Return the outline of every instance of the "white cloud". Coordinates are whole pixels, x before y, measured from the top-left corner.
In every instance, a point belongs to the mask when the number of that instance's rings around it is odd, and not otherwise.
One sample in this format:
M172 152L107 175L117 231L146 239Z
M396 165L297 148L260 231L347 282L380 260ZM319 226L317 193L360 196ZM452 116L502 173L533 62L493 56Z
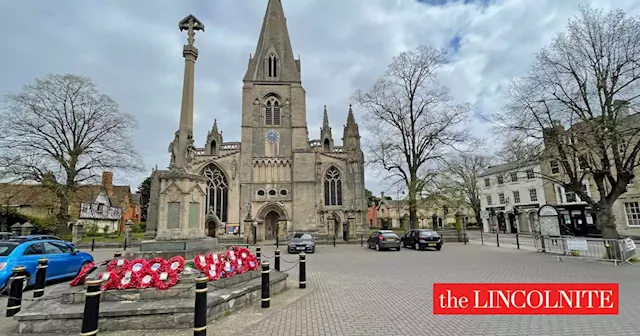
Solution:
M114 0L106 2L71 0L62 2L22 0L0 2L0 44L4 47L0 57L0 92L14 91L47 73L76 73L92 77L102 90L118 101L123 109L136 114L140 127L136 135L136 145L143 154L148 167L168 165L167 147L178 124L183 68L181 49L186 37L177 28L177 22L189 13L196 15L206 25L206 32L195 35L200 52L196 69L196 141L202 146L207 132L216 117L227 141L239 140L241 83L250 53L254 51L267 1L244 0L198 1L143 0L137 1ZM558 31L564 29L568 17L575 14L580 1L575 0L442 1L429 1L445 5L433 6L413 0L283 0L294 51L302 57L303 84L307 92L307 112L310 137L318 137L323 105L327 104L335 140L341 138L351 93L358 88L366 89L386 67L391 57L404 50L423 44L445 47L454 36L460 37L459 50L440 79L451 88L456 99L477 104L479 110L486 112L500 108L509 78L524 74L535 53ZM615 3L634 15L640 12L639 1L619 1ZM369 188L378 194L382 189L376 178L367 175ZM122 181L135 187L144 176L132 176ZM612 6L610 0L591 1L594 6L608 8ZM478 132L486 129L479 125Z

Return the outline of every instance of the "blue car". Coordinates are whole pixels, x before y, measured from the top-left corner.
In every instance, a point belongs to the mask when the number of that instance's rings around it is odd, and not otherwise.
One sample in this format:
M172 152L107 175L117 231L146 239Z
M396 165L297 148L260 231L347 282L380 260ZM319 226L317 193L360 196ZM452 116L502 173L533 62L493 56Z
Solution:
M46 276L47 281L71 278L75 277L84 266L94 261L93 257L87 253L78 251L69 243L59 240L18 240L0 241L0 292L7 290L6 286L12 273L13 268L19 266L24 266L27 270L27 280L24 286L35 285L35 275L37 268L38 260L44 258L48 259L48 266Z

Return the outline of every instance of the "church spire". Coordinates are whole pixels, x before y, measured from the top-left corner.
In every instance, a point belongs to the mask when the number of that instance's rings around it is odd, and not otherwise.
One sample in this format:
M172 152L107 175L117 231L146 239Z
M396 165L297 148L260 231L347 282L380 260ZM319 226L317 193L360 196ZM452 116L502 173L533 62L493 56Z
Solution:
M355 131L355 134L358 134L358 126L355 121L355 119L353 113L351 104L350 103L348 113L347 122L345 128L345 130L348 129L352 131Z
M324 105L323 123L322 129L329 129L329 127L328 114L326 105Z
M300 82L300 65L299 60L295 60L292 49L281 0L269 0L263 22L255 53L250 59L247 71L243 81L277 81Z

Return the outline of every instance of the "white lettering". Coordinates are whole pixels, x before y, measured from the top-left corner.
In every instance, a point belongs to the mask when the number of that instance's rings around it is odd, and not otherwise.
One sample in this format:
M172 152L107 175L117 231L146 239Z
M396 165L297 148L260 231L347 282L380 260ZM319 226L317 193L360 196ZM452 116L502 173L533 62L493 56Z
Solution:
M544 300L543 296L541 292L537 290L532 290L534 291L529 292L526 297L526 302L529 307L536 309L540 308L544 303ZM535 296L533 295L537 295L538 299L538 304L536 307L532 302L532 296Z

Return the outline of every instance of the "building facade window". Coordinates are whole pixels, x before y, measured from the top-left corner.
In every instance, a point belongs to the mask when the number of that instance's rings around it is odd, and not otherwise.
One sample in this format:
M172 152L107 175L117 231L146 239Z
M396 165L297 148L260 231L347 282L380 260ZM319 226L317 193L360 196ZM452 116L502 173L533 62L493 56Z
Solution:
M517 172L514 172L510 173L510 176L511 182L516 182L518 181L518 177Z
M527 179L533 179L535 177L534 172L534 170L533 169L529 169L526 171L527 177Z
M537 194L537 190L535 189L530 189L529 191L530 201L532 202L536 202L538 201Z
M498 185L502 185L504 183L504 179L503 175L498 175L497 177L497 181Z
M492 205L492 197L489 195L486 196L487 203L488 205Z
M640 206L639 202L625 202L624 205L626 218L627 220L627 225L633 227L640 227Z
M226 177L217 165L208 165L204 171L204 175L207 179L208 188L207 189L206 214L215 214L221 222L227 222L228 194L228 183Z
M490 180L489 178L485 178L484 181L485 187L490 187Z
M505 204L506 202L504 193L499 193L499 203L501 204Z
M558 174L560 173L560 169L558 161L554 160L553 160L551 161L550 162L550 166L551 174Z
M520 196L519 191L514 191L513 194L514 202L515 204L519 204L520 202Z
M271 96L267 100L265 107L265 125L274 125L276 126L281 125L281 105L276 97Z
M341 178L340 173L337 168L331 166L325 175L324 185L324 189L325 205L329 206L342 205L342 189Z
M278 60L276 56L277 55L271 54L267 57L267 76L270 78L276 78L278 75L278 70L279 72L278 65Z

